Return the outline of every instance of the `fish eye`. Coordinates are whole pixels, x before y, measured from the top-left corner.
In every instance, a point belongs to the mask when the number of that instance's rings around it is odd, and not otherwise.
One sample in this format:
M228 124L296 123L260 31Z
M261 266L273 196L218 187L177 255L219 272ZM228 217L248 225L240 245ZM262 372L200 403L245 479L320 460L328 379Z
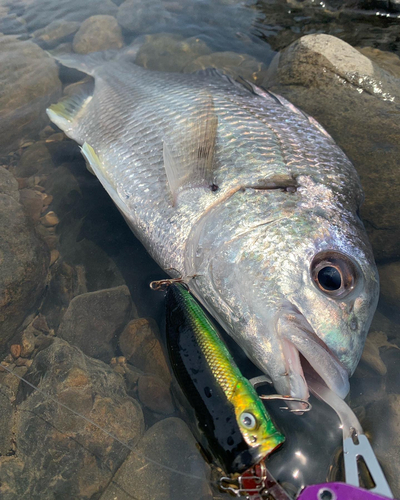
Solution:
M252 413L248 412L244 412L240 415L239 420L240 418L240 423L247 429L252 430L256 428L257 422L255 417Z
M358 275L355 265L350 258L340 252L334 251L324 251L315 255L311 265L311 274L314 282L318 289L327 295L336 298L343 298L354 289Z

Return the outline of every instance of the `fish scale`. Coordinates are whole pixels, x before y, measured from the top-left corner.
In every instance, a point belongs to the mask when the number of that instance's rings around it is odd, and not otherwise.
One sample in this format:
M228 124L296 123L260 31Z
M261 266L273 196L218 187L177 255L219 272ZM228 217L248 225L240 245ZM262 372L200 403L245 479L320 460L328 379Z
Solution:
M271 377L278 392L304 399L308 394L299 356L299 351L330 387L343 397L349 389L348 377L356 367L377 302L378 292L378 275L365 230L357 214L363 196L359 178L352 164L322 127L287 101L246 82L238 83L213 71L190 75L149 71L134 65L122 53L107 61L107 55L90 54L85 56L73 55L60 58L62 63L94 76L94 92L73 101L77 113L66 114L61 102L48 110L52 120L81 145L92 168L136 235L159 265L172 275L195 276L190 285L195 296L239 344L254 363ZM318 287L313 272L316 256L326 255L352 275L355 289L340 297Z

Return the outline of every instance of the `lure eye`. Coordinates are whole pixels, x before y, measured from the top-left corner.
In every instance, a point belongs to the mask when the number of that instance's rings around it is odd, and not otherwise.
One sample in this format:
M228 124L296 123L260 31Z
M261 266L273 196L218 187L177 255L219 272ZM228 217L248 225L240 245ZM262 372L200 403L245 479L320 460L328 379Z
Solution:
M255 416L251 413L247 412L243 412L240 416L239 418L241 423L246 429L251 430L255 429L257 422Z
M343 298L354 289L358 276L355 264L345 255L340 252L332 251L327 251L316 254L311 265L311 274L314 282L318 289L327 295L333 298Z

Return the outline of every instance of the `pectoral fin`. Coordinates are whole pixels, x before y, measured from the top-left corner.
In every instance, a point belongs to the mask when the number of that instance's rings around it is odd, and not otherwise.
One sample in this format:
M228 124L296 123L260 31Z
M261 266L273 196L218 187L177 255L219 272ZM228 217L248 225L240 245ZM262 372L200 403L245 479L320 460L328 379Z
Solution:
M121 198L108 174L103 162L100 159L91 146L85 142L82 147L81 151L83 155L90 167L90 168L99 180L123 215L127 217L129 216L129 212L128 208Z
M201 187L211 187L213 183L213 163L218 121L214 108L211 96L206 95L200 101L196 110L180 124L174 127L168 135L163 138L163 156L166 173L174 204L180 191L186 188Z

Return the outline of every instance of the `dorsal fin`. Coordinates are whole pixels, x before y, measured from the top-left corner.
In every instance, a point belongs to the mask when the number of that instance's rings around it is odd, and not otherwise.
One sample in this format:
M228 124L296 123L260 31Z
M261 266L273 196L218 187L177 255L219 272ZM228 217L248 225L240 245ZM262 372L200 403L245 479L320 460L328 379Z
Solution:
M163 140L163 154L166 173L174 204L180 191L186 188L213 186L213 161L218 121L214 108L212 97L208 94L203 94L199 100L196 110L182 122L175 126Z

